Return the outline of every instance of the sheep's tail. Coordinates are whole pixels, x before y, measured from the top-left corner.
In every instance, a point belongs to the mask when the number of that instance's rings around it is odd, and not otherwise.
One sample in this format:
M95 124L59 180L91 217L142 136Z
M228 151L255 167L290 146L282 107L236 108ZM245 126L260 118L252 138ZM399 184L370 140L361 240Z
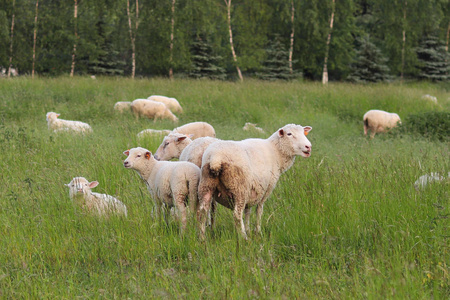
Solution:
M363 120L364 122L364 135L367 135L368 130L369 126L369 121L367 117Z

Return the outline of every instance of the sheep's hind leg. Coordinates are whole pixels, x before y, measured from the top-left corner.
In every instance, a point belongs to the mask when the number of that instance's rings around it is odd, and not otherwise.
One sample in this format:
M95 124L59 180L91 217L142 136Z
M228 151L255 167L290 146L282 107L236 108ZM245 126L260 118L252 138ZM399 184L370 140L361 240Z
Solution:
M235 204L233 216L234 216L236 231L237 229L238 234L246 240L247 240L246 228L245 227L243 219L243 215L245 208L245 202L241 200L235 198Z
M200 231L200 238L205 241L206 221L207 217L210 210L212 197L212 191L208 191L201 199L198 210L197 211L197 218L199 223Z
M183 195L175 195L174 199L177 210L177 211L179 215L181 226L181 233L183 234L186 228L187 221L186 212L186 208L185 203L186 197Z
M261 203L257 205L256 210L256 218L257 216L256 223L256 230L258 234L261 234L261 222L263 211L263 203Z

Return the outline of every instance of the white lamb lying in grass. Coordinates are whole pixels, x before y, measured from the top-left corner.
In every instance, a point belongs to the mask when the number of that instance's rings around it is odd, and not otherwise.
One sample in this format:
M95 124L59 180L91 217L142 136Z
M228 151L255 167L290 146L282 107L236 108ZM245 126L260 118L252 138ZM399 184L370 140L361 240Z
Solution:
M187 135L192 135L191 138L193 140L202 137L215 137L216 135L215 130L212 125L206 122L193 122L182 125L176 128L174 128L172 132L177 133L179 133Z
M267 139L248 139L240 141L224 141L220 140L213 143L205 150L202 160L201 177L198 190L200 203L197 213L200 229L200 238L205 239L205 223L213 198L224 206L234 210L233 214L236 228L240 235L246 239L249 222L250 207L256 206L257 219L256 228L257 232L261 233L261 218L263 211L263 205L275 187L280 175L289 169L294 162L296 156L309 157L311 153L311 142L305 137L312 128L308 126L303 127L295 124L288 124L277 131ZM245 210L245 226L242 218Z
M421 176L415 181L414 186L416 190L423 189L429 184L434 182L438 182L443 181L446 179L444 176L437 172L431 172L430 174L426 174ZM447 179L448 180L450 180L450 172L448 172Z
M91 191L91 189L96 187L99 183L96 181L89 182L86 178L82 177L75 177L69 184L65 184L65 186L69 187L69 195L72 201L77 205L88 212L101 216L107 216L111 214L115 214L127 216L127 209L125 205L115 197L105 194L96 193Z
M257 124L247 122L247 124L246 122L243 128L244 131L251 131L260 133L264 134L265 132L262 128L258 127L257 128Z
M398 123L401 124L401 121L399 115L395 113L390 113L385 111L379 110L370 110L363 115L364 128L364 135L367 135L369 130L371 131L370 138L374 137L376 133L386 132L390 129L397 126Z
M156 137L160 137L165 136L171 133L171 130L165 130L149 129L145 129L138 133L137 136L139 138L150 137L154 136Z
M119 111L117 112L123 113L124 111L128 111L130 110L131 102L127 101L118 101L120 102L116 102L114 106L114 110Z
M181 113L183 112L183 110L180 104L177 99L159 95L153 95L147 98L147 99L163 103L168 107L171 111Z
M67 131L73 131L83 133L92 132L92 129L89 124L83 122L77 121L72 121L60 119L57 118L61 115L60 114L53 112L48 112L46 115L46 119L48 124L48 128L49 130L53 130L54 132Z
M125 168L134 169L146 183L149 191L156 205L156 212L161 220L163 206L171 207L175 206L176 210L181 222L181 232L185 230L187 222L187 214L186 210L189 197L189 207L192 214L195 211L198 203L197 190L200 177L200 168L190 162L178 161L180 162L162 161L157 161L152 155L150 151L144 148L138 147L123 152L127 157L123 164Z

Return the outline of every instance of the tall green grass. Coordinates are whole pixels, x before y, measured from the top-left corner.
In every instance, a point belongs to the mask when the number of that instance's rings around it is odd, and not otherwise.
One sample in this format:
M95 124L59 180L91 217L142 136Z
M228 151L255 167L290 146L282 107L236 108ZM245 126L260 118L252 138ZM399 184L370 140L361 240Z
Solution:
M450 294L449 261L449 185L447 181L416 192L413 182L422 174L438 171L446 174L450 169L449 143L428 140L416 135L377 135L373 141L363 137L362 116L368 109L381 109L398 113L401 118L424 111L449 111L450 105L449 94L445 87L431 84L381 85L320 84L299 82L271 83L248 81L243 83L150 79L137 80L100 78L68 78L40 79L19 78L0 81L0 148L1 152L0 229L0 298L133 298L216 298L249 299L253 298L416 299L428 298L445 299ZM113 109L114 102L149 97L152 93L177 97L184 109L178 125L194 121L205 121L215 126L218 138L239 140L250 137L266 137L287 123L310 125L313 129L308 137L313 145L313 155L307 159L298 158L293 167L284 174L265 206L262 237L253 233L245 243L237 238L231 211L219 206L214 233L209 230L206 244L198 241L195 219L191 219L185 236L180 236L178 223L171 218L168 227L153 218L153 203L146 188L136 173L122 167L124 149L140 146L156 151L161 138L137 139L136 134L145 128L170 129L177 126L169 121L136 120L131 114L116 114ZM112 217L105 220L88 215L71 204L66 184L76 175L100 181L96 191L116 196L128 206L129 218ZM63 119L86 121L93 127L93 134L84 136L48 132L44 114L49 111L59 112ZM241 130L245 122L258 123L268 134L251 133ZM438 97L438 106L420 99L425 93Z

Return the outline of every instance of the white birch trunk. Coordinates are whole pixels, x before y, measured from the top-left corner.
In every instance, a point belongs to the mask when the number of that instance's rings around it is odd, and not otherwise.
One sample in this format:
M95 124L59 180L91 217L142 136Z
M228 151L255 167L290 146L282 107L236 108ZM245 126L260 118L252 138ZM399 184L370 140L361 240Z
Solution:
M323 84L327 84L328 82L328 74L327 65L329 52L329 48L333 26L335 11L335 0L332 0L332 12L330 22L330 26L329 33L327 38L326 47L326 51L324 61L323 74L322 78L322 82Z
M227 17L229 33L230 38L230 42L231 50L234 62L235 62L237 71L240 81L243 81L243 77L240 69L237 63L237 57L234 49L233 42L232 32L231 25L231 0L224 0L225 4L226 2L227 10Z
M33 44L33 50L32 67L32 79L34 79L35 69L36 50L37 31L38 10L39 1L40 0L36 0L35 19L34 25L35 25L34 31Z
M176 0L172 0L172 11L171 26L170 45L170 53L169 62L170 66L169 73L169 78L172 79L173 79L173 52L174 34L175 15L175 8Z
M403 10L403 21L402 40L402 49L401 56L402 54L401 73L400 78L401 82L403 82L404 76L405 58L406 38L406 26L407 6L407 0L405 0Z
M135 24L134 33L131 19L130 8L130 2L131 1L127 0L127 12L129 28L130 37L132 50L132 72L131 76L134 80L135 76L136 66L136 53L135 42L137 31L139 24L139 5L138 0L136 0L136 7Z
M291 3L291 22L292 28L290 38L289 60L289 65L290 73L293 74L293 65L292 60L293 56L294 40L294 35L295 31L294 20L295 11L294 0L292 0Z
M13 2L13 10L11 27L10 42L10 55L8 72L7 76L8 78L11 76L11 72L13 55L13 44L14 32L15 14L15 0Z
M77 12L78 4L77 0L74 0L75 4L74 5L74 28L75 40L73 48L72 61L71 68L70 77L73 77L74 73L75 66L75 62L77 43L78 38L77 27Z

